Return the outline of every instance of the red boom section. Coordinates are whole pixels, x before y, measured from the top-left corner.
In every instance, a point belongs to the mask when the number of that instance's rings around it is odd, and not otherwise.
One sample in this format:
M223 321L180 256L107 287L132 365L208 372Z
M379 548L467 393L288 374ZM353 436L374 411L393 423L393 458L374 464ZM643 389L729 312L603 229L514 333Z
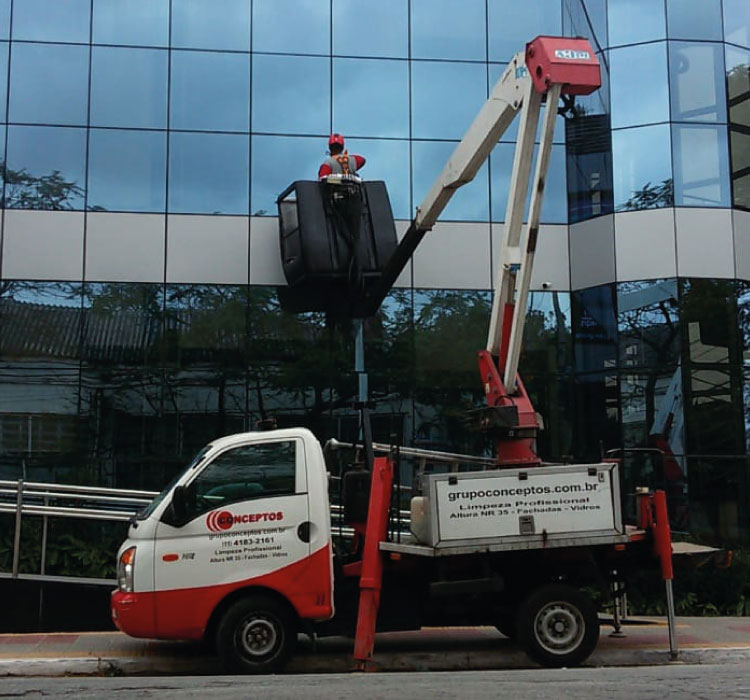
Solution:
M561 93L569 95L587 95L600 87L601 79L599 63L588 41L584 39L538 36L526 46L526 66L536 90L543 95L553 83L562 85Z

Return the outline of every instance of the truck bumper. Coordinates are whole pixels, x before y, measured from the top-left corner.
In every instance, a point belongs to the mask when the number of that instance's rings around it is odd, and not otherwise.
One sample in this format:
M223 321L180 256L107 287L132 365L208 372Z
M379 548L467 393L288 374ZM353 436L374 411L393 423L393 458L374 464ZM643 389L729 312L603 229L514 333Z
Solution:
M115 590L111 596L111 613L114 624L121 631L133 637L156 638L156 624L154 600L153 594L128 593Z

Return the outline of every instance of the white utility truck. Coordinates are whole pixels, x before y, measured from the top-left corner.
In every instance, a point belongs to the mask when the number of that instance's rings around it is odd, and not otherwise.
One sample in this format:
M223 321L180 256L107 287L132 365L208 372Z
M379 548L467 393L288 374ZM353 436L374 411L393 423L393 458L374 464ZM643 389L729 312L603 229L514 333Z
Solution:
M587 40L539 36L514 57L423 203L367 303L374 312L424 234L430 229L456 189L472 179L515 116L521 117L487 348L479 352L479 365L488 405L478 420L497 437L496 458L458 456L378 445L369 470L352 470L343 475L341 519L355 534L342 543L343 528L332 528L327 468L323 449L310 431L300 428L245 433L216 439L134 520L118 555L118 589L112 594L112 616L120 630L137 637L213 641L229 670L254 673L279 671L291 655L298 634L355 634L354 657L365 668L372 658L375 631L417 629L426 625L490 624L519 642L534 660L548 666L572 666L586 660L600 636L597 607L581 589L595 587L618 598L629 572L651 567L667 581L671 653L674 649L670 531L663 492L639 494L638 522L627 526L622 521L617 463L543 466L534 450L539 420L516 372L554 123L560 95L588 94L600 86L599 65ZM402 457L473 465L474 469L420 475L421 491L411 499L410 534L401 536L393 482L394 467ZM547 103L532 187L528 224L522 225L537 126L544 97Z

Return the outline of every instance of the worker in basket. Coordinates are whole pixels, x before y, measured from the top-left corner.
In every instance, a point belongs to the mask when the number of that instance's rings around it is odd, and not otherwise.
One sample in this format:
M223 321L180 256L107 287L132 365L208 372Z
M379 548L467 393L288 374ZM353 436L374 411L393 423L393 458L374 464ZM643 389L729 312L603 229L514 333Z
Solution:
M361 180L356 173L365 165L365 158L359 155L350 155L346 150L343 136L338 133L331 133L328 143L330 156L321 164L318 173L319 180L325 184L325 193L324 200L338 240L343 240L347 248L348 258L346 265L348 279L351 287L358 288L362 286L362 270L364 261L360 243L361 218L363 205L362 201Z

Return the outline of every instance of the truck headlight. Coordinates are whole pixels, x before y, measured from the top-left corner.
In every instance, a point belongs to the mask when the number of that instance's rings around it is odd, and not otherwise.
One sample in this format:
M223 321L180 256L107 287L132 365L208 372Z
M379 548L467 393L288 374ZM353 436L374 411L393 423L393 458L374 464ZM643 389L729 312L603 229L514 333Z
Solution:
M130 547L123 552L120 557L117 568L118 582L118 587L121 592L133 592L134 574L134 570L136 547Z

